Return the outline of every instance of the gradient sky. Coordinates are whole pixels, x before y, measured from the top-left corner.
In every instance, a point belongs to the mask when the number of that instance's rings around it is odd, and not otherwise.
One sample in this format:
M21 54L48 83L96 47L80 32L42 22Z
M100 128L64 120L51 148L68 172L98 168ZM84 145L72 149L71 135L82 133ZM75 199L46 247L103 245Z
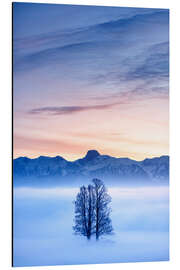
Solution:
M149 157L168 155L169 131L168 121L169 114L169 11L164 9L153 9L85 6L13 3L13 22L14 40L13 44L14 64L13 68L14 88L14 157L24 156L35 157L42 155L54 156L60 155L69 160L73 160L84 156L89 149L96 149L102 154L107 154L118 157L127 157L139 160Z

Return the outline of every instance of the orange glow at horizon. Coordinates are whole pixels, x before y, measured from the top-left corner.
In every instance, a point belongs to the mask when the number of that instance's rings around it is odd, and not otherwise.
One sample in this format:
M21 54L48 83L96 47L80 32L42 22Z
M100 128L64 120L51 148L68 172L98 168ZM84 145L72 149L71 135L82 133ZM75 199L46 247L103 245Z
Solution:
M150 158L163 155L168 155L169 144L168 123L168 100L162 100L160 103L158 99L152 99L150 103L145 100L132 103L128 110L126 106L114 106L113 108L99 111L95 110L80 112L68 115L62 115L52 116L46 115L34 117L34 115L21 116L27 118L24 122L22 134L21 133L21 123L16 122L14 133L14 158L21 156L26 156L33 158L43 155L50 156L55 156L59 155L68 160L72 161L83 157L89 149L95 149L102 154L110 155L116 157L128 157L137 160L142 160L149 157Z
M137 160L165 155L169 155L169 10L156 9L95 7L87 7L85 15L84 7L64 5L57 6L49 5L48 9L40 8L34 13L30 7L23 13L19 3L14 11L16 15L14 19L13 52L14 59L13 68L13 122L14 158L25 156L33 158L44 155L49 156L61 156L69 160L75 160L84 157L88 150L95 149L101 154L117 157L125 157Z

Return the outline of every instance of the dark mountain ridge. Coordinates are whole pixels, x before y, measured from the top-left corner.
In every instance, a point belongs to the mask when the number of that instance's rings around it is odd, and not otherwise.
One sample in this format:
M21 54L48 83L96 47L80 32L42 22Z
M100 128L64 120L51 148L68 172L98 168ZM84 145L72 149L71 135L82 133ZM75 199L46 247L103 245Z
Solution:
M26 179L31 177L38 178L45 178L58 179L60 182L64 180L68 181L87 178L91 179L95 177L101 178L103 180L114 180L118 181L129 180L140 180L160 182L167 182L169 178L169 156L164 156L152 158L147 158L142 161L138 161L127 158L117 158L106 155L101 155L98 151L94 150L89 150L84 158L73 161L68 161L60 156L53 157L41 156L37 158L32 159L25 157L20 157L13 160L13 171L14 179L22 178Z

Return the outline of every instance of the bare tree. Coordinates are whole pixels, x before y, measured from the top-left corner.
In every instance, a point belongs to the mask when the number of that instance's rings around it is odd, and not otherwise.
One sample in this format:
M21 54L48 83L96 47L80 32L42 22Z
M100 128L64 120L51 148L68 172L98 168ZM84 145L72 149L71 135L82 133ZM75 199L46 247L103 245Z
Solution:
M91 237L95 233L97 241L101 235L106 234L110 234L113 230L111 222L110 215L111 210L108 205L111 201L111 197L107 193L105 186L101 180L97 179L93 179L93 185L88 185L88 187L82 186L79 193L77 195L75 203L75 225L73 228L76 234L80 234L86 236L89 240Z
M101 235L106 234L111 234L113 230L111 221L110 216L111 209L108 205L111 201L111 197L107 193L106 187L102 181L98 179L93 179L93 183L94 183L93 189L95 200L95 224L96 230L95 228L96 239L98 240Z
M93 189L92 185L89 185L87 189L84 185L80 188L80 192L77 195L75 203L75 225L73 228L76 234L80 234L83 235L87 237L87 239L90 239L93 232L92 231L92 227L94 220L94 215L93 213L94 209L93 204L94 206L93 200L94 202L92 189Z

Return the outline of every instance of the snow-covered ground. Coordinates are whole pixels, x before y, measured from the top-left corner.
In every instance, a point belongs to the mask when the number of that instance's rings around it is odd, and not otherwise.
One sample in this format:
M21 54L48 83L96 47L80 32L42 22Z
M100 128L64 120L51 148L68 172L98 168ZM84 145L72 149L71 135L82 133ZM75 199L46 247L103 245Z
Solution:
M144 186L132 187L109 187L109 192L112 197L112 201L111 205L112 209L111 217L114 230L114 234L110 236L105 236L97 242L95 239L87 240L82 236L78 236L74 235L72 230L74 214L74 207L73 202L79 188L62 187L41 189L39 188L18 187L14 189L14 266L56 265L69 264L108 263L119 262L154 261L169 259L169 209L168 186L142 187Z

